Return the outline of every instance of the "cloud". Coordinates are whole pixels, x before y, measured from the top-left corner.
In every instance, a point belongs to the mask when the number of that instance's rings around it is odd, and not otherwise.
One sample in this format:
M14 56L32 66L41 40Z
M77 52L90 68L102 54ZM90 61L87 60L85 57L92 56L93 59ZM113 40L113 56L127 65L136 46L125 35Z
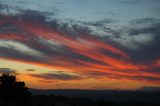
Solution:
M85 22L70 20L60 20L54 19L48 21L46 16L42 13L38 11L23 10L23 12L13 16L12 14L8 16L1 14L4 19L0 19L0 57L13 60L40 65L49 66L53 68L60 68L72 71L78 75L62 73L55 74L51 73L29 74L33 77L51 80L53 79L60 80L73 80L84 79L78 74L89 76L89 78L101 78L126 79L142 81L159 81L158 74L152 71L146 71L149 70L156 69L152 62L157 60L159 56L159 44L158 37L159 33L158 26L159 28L159 23L153 19L136 20L141 24L134 27L120 28L116 30L112 28L108 24L114 23L114 21L108 20L102 20L95 22ZM142 26L147 21L152 21L146 26ZM104 32L104 36L96 35ZM147 66L145 62L148 62Z
M132 49L136 50L139 49L143 49L145 47L152 45L152 43L154 43L157 38L157 35L159 35L155 33L159 33L158 30L160 20L155 18L143 18L145 19L141 19L133 20L131 21L129 26L125 28L123 28L121 29L121 33L118 33L121 35L118 37L112 37L111 39L116 42L123 46L124 47L126 47L128 49Z
M84 78L78 75L75 75L63 73L56 74L50 73L44 73L42 74L30 74L30 76L38 78L41 78L47 80L65 80L63 81L72 80L79 80Z
M0 68L0 74L7 73L12 74L16 74L16 70L8 68Z
M147 47L154 39L153 35L151 34L138 34L135 36L124 36L116 38L117 37L113 38L112 39L112 40L118 43L124 47L126 47L128 49L132 49L136 50L137 49L142 49L140 48L146 45Z
M158 39L160 39L159 35L160 33L159 29L160 25L160 19L154 19L150 18L148 19L142 19L138 20L137 19L138 23L136 23L141 25L135 25L137 26L141 26L141 27L130 29L130 36L136 36L141 35L143 36L143 40L142 41L142 37L138 37L140 43L138 43L141 48L141 49L133 51L130 51L130 54L133 55L134 55L134 59L138 61L145 61L149 62L153 61L157 58L159 58L160 49L159 48L160 44ZM143 25L146 24L147 24L148 22L148 25ZM140 24L141 22L142 24Z
M28 69L25 71L33 72L37 70L34 69Z
M126 71L126 74L122 74L118 73L120 74L116 73L117 74L112 73L106 74L107 77L113 79L122 80L120 79L125 80L139 81L143 82L152 83L158 84L160 81L159 73L158 75L143 75L144 72L141 71L141 73L135 73L129 72L128 75ZM133 71L135 70L131 70L129 71ZM134 75L131 75L132 74Z
M1 0L1 13L6 14L6 15L16 15L22 13L23 11L30 11L30 12L35 11L35 12L38 11L42 13L49 13L49 14L47 14L48 17L54 17L56 13L56 14L60 12L60 9L56 8L53 4L55 3L55 1L49 0L48 2L45 2L45 3L41 3L45 1L34 1L34 2L30 0L30 1L19 1L19 0L14 0L14 2L11 2L9 0ZM41 2L40 4L39 2ZM31 9L32 11L30 11ZM51 3L50 3L51 2ZM40 8L41 7L41 8Z
M133 21L135 26L136 24L136 27L130 30L130 35L143 34L148 34L146 33L154 34L154 35L158 33L159 33L159 29L158 31L160 20L159 18L155 19L157 18L143 18L145 19L141 19L132 21L133 24Z
M94 71L87 72L85 73L86 75L87 76L91 78L94 78L105 77L109 75L110 74L106 72L96 71L92 70Z
M139 80L137 81L141 80L144 81L142 80L150 82L155 82L159 83L160 82L160 78L158 77L146 76L135 76L130 79L132 79Z
M35 50L30 48L29 47L18 42L11 41L1 40L0 41L0 47L5 48L12 49L16 51L23 53L21 54L26 54L34 56L45 57L43 54L38 51Z

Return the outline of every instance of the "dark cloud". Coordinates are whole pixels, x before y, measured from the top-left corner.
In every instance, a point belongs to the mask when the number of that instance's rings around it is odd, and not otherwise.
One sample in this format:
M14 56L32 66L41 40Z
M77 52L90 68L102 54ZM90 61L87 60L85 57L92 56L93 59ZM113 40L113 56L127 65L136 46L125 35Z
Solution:
M140 34L144 34L143 36L150 34L153 40L148 44L146 45L138 44L142 47L141 48L137 50L129 51L129 53L133 60L134 61L139 63L140 62L150 62L155 60L160 57L160 47L159 49L160 45L160 41L159 43L160 35L159 37L160 33L160 19L149 18L145 18L145 19L136 20L135 23L138 23L134 25L138 26L141 25L144 27L136 28L136 27L132 29L130 29L130 34L128 35L132 36L136 36ZM147 25L145 24L150 23Z
M71 36L76 36L84 34L88 34L92 32L90 30L87 26L83 26L75 24L67 23L63 23L65 24L61 25L60 29L62 29L60 30L66 34L70 35ZM72 27L69 26L72 25Z
M140 75L133 75L136 73L132 72L135 70L127 70L121 71L123 70L117 70L118 72L122 72L123 74L123 72L127 74L131 74L131 76L127 75L119 74L110 73L102 71L96 71L92 70L84 74L89 77L87 78L97 78L95 79L99 78L103 78L107 77L107 78L122 79L127 79L140 81L151 82L159 83L160 82L160 78L158 77L148 76L138 74ZM141 70L141 73L145 72L145 70ZM151 73L155 73L152 71L148 72ZM160 74L160 73L156 73L157 75ZM117 71L115 70L114 70L115 72Z
M153 83L153 82L158 84L160 82L160 78L158 77L151 76L139 75L141 74L137 75L133 75L133 76L128 75L114 74L108 74L107 77L110 78L121 80L122 78L123 80L127 79L136 81L143 82ZM130 74L132 74L131 72ZM133 71L133 70L132 69L132 71Z
M115 20L111 19L104 19L97 21L92 21L84 23L86 24L96 26L102 27L103 26L106 24L116 23L115 22Z
M142 18L144 19L140 19L132 20L130 23L132 24L139 25L143 24L142 25L146 24L144 25L148 24L152 24L151 25L155 23L159 22L159 19L151 18Z
M88 78L93 78L97 79L102 78L106 78L106 77L108 78L120 80L122 79L123 80L127 80L125 79L130 80L134 80L138 81L142 82L140 81L151 83L155 82L153 83L158 83L160 82L160 78L158 77L150 76L140 75L145 71L143 70L142 69L141 74L137 75L133 75L136 73L132 72L135 70L125 71L123 72L125 73L126 73L126 75L124 74L123 76L123 73L121 70L118 70L118 72L122 72L122 74L110 73L106 72L98 71L91 70L91 71L85 73L86 76L88 76ZM160 74L159 72L157 75ZM152 73L151 71L150 73Z
M37 70L34 69L28 69L25 71L33 72Z
M0 11L1 13L3 9L8 9L8 6L3 4L0 4Z
M0 74L7 73L12 74L16 74L16 70L8 68L0 68Z
M160 78L158 77L144 76L133 76L131 79L142 81L154 82L158 82L159 83L160 82Z
M46 24L45 19L46 21L46 16L49 14L51 14L46 12L41 12L33 10L22 10L20 14L18 14L18 18L22 21L33 22L40 22L45 25L46 25L45 22Z
M83 79L83 77L76 75L61 73L56 74L50 73L45 73L41 74L28 74L33 77L40 78L48 80L65 80L63 81L68 80L78 80Z
M8 22L4 23L4 24L0 26L0 33L3 34L12 34L10 33L14 34L18 33L22 33L22 31L12 24Z
M138 26L138 24L141 25L141 24L145 26L141 27L143 28L135 28L130 30L130 35L143 34L149 34L158 35L160 33L159 29L160 25L160 19L149 18L145 18L145 19L136 20L135 22ZM150 25L146 25L146 27L144 24L148 24L146 23L150 23Z
M29 55L26 53L27 54L18 51L13 48L14 49L10 48L6 48L0 47L0 49L2 53L0 53L0 56L2 56L6 58L9 58L15 60L13 59L18 60L16 59L24 61L22 60L26 61L31 62L33 61L36 62L47 63L47 59L43 58L37 56Z

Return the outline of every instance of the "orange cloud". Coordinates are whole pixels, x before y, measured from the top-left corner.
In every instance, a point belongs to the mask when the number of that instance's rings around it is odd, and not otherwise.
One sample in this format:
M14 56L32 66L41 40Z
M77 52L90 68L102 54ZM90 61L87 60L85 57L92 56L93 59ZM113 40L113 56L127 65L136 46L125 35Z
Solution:
M160 66L160 62L157 60L155 65L147 66L144 64L137 64L132 61L129 55L124 51L119 48L90 35L81 35L73 37L51 27L49 25L43 24L38 20L20 20L16 17L11 17L13 18L9 18L9 22L24 32L26 33L20 33L16 34L12 33L4 34L0 34L0 40L13 40L19 42L24 43L30 47L31 39L35 47L34 49L41 52L47 57L45 58L40 58L32 59L32 57L26 58L29 55L24 54L20 57L15 57L11 55L10 57L4 56L0 56L1 58L10 59L16 61L20 61L26 63L42 66L50 68L55 68L61 70L68 70L70 71L86 77L87 78L112 79L130 81L128 80L137 81L150 82L155 83L160 82L160 73L157 74L146 70L151 70L155 68ZM42 39L49 41L53 43L57 42L60 46L59 51L55 51L49 46L43 45L43 47L39 47L40 42L36 43L38 39ZM30 76L26 74L26 80L31 77L43 79L44 78L43 74L39 74ZM31 36L36 36L37 39L32 39ZM44 82L48 82L51 80L47 80L47 76ZM49 49L49 53L44 51ZM0 51L2 52L6 51L5 49ZM3 24L0 20L0 25ZM45 74L50 77L50 74ZM31 37L29 39L27 35ZM55 77L55 75L52 76Z

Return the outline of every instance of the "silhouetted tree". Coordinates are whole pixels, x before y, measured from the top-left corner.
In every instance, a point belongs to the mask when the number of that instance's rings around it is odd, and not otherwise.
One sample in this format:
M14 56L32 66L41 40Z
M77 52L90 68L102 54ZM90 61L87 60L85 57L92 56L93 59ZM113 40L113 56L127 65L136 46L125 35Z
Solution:
M25 85L25 83L20 81L16 81L16 77L12 75L6 74L2 74L2 76L0 76L0 106L29 106L30 104L30 98L31 94L28 90L28 89Z

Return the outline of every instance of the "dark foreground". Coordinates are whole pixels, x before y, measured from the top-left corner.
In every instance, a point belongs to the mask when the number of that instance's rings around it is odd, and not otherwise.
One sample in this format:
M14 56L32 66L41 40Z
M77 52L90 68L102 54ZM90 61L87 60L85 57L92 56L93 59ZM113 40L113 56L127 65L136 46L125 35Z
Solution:
M58 96L53 95L49 96L39 95L35 96L32 96L32 106L160 106L160 102L155 103L153 102L148 101L144 102L132 102L134 101L118 102L108 101L102 100L95 100L83 97L84 98L80 97L71 97L71 98L64 96L56 95Z
M21 98L17 98L16 95L8 101L4 100L6 101L0 100L0 106L160 106L160 92L152 92L132 91L115 91L89 90L31 90L32 95L28 97L27 101L24 101L27 99L22 99L24 100L23 103Z
M159 91L153 92L147 91L131 91L103 90L42 90L30 89L25 86L25 82L17 81L15 76L7 74L2 74L2 76L0 76L0 106L160 106L160 93Z
M31 91L33 95L32 98L32 102L33 106L160 106L160 92L158 91L154 92L146 91L125 91L107 90L40 90L33 89L29 90ZM52 95L53 94L55 95ZM62 95L64 96L61 96Z

